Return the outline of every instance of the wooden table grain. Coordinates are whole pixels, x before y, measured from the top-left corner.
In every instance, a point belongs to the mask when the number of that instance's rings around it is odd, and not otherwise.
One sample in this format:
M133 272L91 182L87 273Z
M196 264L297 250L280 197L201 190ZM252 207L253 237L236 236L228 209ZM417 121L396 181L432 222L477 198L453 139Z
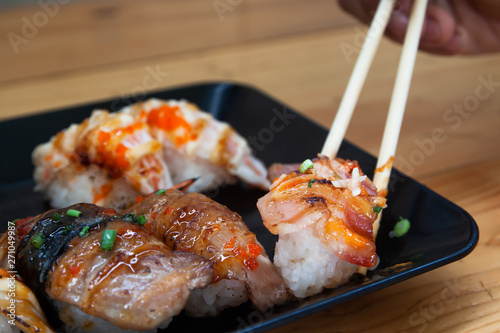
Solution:
M262 90L326 127L330 126L367 29L342 12L334 1L326 0L211 0L81 1L45 0L32 6L0 10L0 120L23 116L63 107L115 97L126 98L140 95L147 91L200 82L227 80L247 84ZM441 57L420 53L417 60L395 164L401 170L468 211L480 226L480 239L477 248L464 259L395 285L296 321L274 330L280 332L500 332L500 54L466 57ZM401 47L385 39L381 44L346 136L348 140L377 156ZM443 300L440 295L450 290L455 297Z

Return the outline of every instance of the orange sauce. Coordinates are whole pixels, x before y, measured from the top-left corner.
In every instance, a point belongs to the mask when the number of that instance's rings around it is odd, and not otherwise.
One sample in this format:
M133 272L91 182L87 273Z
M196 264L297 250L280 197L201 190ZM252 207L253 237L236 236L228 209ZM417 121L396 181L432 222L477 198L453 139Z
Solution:
M174 140L177 145L185 144L186 142L197 138L197 134L192 134L192 127L184 118L178 106L172 106L164 105L156 109L150 111L147 117L147 122L149 125L157 127L169 133L174 135Z
M256 259L256 257L262 253L262 249L260 245L256 244L252 237L248 242L246 248L242 247L237 244L237 237L233 236L230 240L225 243L223 249L227 250L232 252L243 261L243 263L248 269L252 270L257 269L259 265Z
M260 245L256 244L253 239L250 239L250 240L247 246L248 248L248 252L251 256L256 257L262 253L262 249Z
M375 170L376 174L377 172L381 172L385 169L388 168L392 168L394 157L395 156L391 156L385 164Z
M109 194L111 190L111 186L107 184L103 185L102 185L100 189L100 192L95 194L93 203L95 204L100 200L106 198L108 194Z
M130 164L127 158L126 154L129 149L119 141L122 140L124 136L133 134L136 131L140 129L144 126L142 123L135 123L125 127L116 129L109 132L102 130L98 132L97 139L97 152L99 161L101 162L109 169L111 176L116 178L122 175L124 171L129 168ZM113 143L118 141L118 145L113 146Z
M230 240L225 243L223 247L224 250L233 250L233 249L235 246L236 240L236 236L233 236Z
M76 266L71 266L69 269L69 271L73 277L77 276L78 275L80 271L80 267Z
M22 218L15 221L16 229L16 233L19 239L21 239L28 234L31 229L31 225L29 223L25 223L32 217L25 217L27 218Z
M108 215L116 215L117 211L113 208L105 208L102 213Z
M167 209L165 209L163 214L166 215L168 215L172 213L174 209L172 208L174 207L169 206L167 207L165 208Z

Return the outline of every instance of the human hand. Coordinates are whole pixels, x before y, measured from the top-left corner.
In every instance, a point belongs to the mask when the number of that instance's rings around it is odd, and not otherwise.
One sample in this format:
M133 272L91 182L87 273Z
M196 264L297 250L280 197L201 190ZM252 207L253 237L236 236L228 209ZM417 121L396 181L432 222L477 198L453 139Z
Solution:
M463 54L475 54L500 51L500 1L496 0L429 0L419 48L430 53L446 55ZM399 43L403 43L413 2L412 0L398 0L390 19L386 31L386 35ZM342 8L365 23L370 24L379 2L378 0L338 0Z

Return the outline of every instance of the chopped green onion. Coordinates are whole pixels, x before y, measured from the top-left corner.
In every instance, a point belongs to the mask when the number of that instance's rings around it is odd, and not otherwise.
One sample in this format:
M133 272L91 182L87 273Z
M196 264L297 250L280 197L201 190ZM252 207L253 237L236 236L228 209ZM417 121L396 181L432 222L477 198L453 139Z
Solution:
M314 166L313 162L309 159L306 159L301 165L299 170L300 170L301 174L302 173L306 172L307 170L313 168Z
M313 183L316 179L311 179L308 184L308 188L312 188L311 187Z
M71 209L70 208L67 212L67 214L68 216L79 217L81 213L82 212L77 210Z
M394 227L393 231L391 231L390 236L393 237L398 237L398 238L403 236L409 231L410 227L410 222L408 219L404 219L401 217L400 216L400 221L398 221Z
M117 234L115 230L107 229L103 232L101 240L101 249L105 251L109 251L113 249L113 247L116 237Z
M375 206L373 209L374 212L376 213L380 213L382 211L382 207L380 206Z
M71 226L66 226L64 230L63 229L62 234L66 235L67 234L71 231Z
M80 231L79 236L79 237L84 238L88 236L89 235L89 231L90 227L88 226L86 226Z
M139 224L144 225L147 221L146 217L144 215L140 215L137 220L138 220L138 222Z
M55 222L59 222L60 220L60 216L57 212L55 213L54 214L52 220Z
M39 249L43 244L44 243L43 236L40 232L39 234L35 235L31 240L31 245L37 249Z
M130 222L137 223L138 221L134 213L130 213L125 215L121 218L124 220Z
M155 193L159 195L166 193L166 190L160 190Z

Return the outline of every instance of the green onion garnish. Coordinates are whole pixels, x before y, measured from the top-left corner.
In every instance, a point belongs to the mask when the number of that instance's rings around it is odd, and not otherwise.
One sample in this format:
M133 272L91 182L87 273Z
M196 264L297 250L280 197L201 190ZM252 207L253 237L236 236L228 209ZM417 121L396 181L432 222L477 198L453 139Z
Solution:
M140 215L137 220L138 220L138 222L139 224L144 225L147 221L146 217L144 215Z
M121 218L124 220L130 222L137 223L138 221L134 213L129 213L125 215Z
M403 236L409 231L410 227L410 222L408 219L404 219L401 217L400 216L400 221L398 221L394 227L393 231L390 232L390 236L393 237L401 237Z
M159 195L166 193L166 190L160 190L155 193Z
M60 220L60 215L58 213L54 213L52 220L55 222L59 222Z
M109 251L113 249L113 247L116 237L117 234L115 230L107 229L103 232L101 240L101 249L105 251Z
M88 236L89 234L89 228L91 227L87 226L86 226L80 231L79 236L79 237L84 238Z
M375 206L373 209L374 212L376 213L380 213L382 211L382 207L380 206Z
M77 210L71 209L70 208L67 212L67 214L68 216L79 217L81 213L82 212Z
M311 179L308 184L308 188L312 188L311 187L313 183L316 179Z
M31 240L31 245L37 249L39 249L43 244L44 243L43 236L40 232L39 234L35 235Z
M314 166L313 162L309 159L306 159L301 165L299 170L300 170L301 174L302 173L306 172L307 170L313 168Z
M66 226L64 230L63 229L62 234L66 235L67 234L71 231L71 226Z

